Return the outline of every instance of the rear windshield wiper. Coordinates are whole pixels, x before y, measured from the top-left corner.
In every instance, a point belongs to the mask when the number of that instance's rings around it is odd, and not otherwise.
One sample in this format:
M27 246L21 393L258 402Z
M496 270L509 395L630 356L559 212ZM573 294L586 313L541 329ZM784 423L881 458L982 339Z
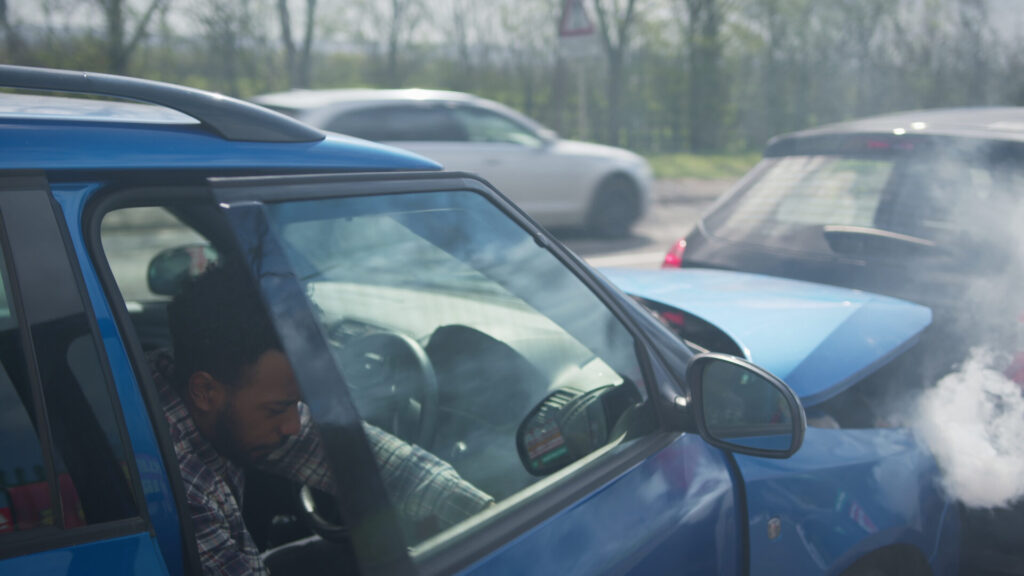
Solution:
M945 252L936 242L924 238L876 228L846 225L825 225L822 230L832 252L840 254L856 256L899 257L933 255Z

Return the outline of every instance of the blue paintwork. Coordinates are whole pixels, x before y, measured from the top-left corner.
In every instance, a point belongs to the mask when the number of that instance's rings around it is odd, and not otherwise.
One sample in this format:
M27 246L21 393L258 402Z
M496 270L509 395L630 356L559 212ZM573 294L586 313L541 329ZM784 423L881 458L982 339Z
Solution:
M743 570L739 528L742 522L726 455L709 446L697 435L683 434L663 449L617 478L465 570L462 574L496 575L549 574L711 574L726 576L741 574Z
M415 170L440 170L439 164L406 151L334 134L319 142L293 143L236 142L223 140L198 125L116 123L107 121L89 122L74 121L72 129L66 121L0 118L0 169L82 171L130 169L215 169L222 172L242 168L266 170L285 169L291 172L300 170L366 171Z
M148 532L117 538L104 540L22 556L0 561L0 574L11 575L24 574L38 576L63 576L131 574L160 576L169 574L158 549Z
M932 314L929 308L900 300L865 292L780 278L737 272L700 269L648 270L604 269L603 273L627 293L685 311L713 324L727 334L751 361L785 381L800 398L805 407L812 407L836 395L876 370L913 345L931 322Z
M929 561L936 575L956 573L959 556L959 510L956 504L945 500L935 479L939 476L934 458L919 446L909 431L901 429L840 430L808 428L802 448L788 460L774 460L736 455L746 489L749 517L751 576L782 574L836 574L862 555L879 548L899 544L911 544ZM775 516L781 520L782 534L775 541L768 537L768 521Z
M54 196L61 207L97 323L115 384L140 477L148 512L170 574L183 574L182 549L179 520L168 478L150 420L121 336L99 280L84 244L81 222L82 211L87 200L100 186L93 184L61 184L50 187Z

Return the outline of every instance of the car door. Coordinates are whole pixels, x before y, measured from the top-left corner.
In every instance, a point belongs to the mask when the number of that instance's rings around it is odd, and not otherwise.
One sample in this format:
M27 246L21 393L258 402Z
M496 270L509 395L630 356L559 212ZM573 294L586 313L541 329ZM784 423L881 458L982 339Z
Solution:
M521 218L517 209L481 182L462 175L440 174L433 176L326 176L218 180L211 183L215 198L260 289L325 446L325 455L339 485L337 507L348 526L363 573L690 573L739 574L743 569L743 508L729 456L669 421L659 398L680 384L637 322L654 322L620 299L545 234ZM381 433L422 447L494 501L452 524L435 516L413 517L388 460L381 461L378 443ZM674 342L669 363L685 365L688 353Z

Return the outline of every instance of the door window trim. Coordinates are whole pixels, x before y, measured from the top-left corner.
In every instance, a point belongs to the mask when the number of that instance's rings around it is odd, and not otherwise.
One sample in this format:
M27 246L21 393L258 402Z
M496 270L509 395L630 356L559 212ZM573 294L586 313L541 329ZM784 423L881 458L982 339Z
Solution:
M200 202L209 204L213 202L208 188L202 185L186 183L179 185L165 185L146 187L136 185L102 192L86 203L82 218L86 247L118 329L150 420L175 505L179 528L185 574L203 574L194 529L177 458L156 387L149 370L147 361L125 303L102 246L101 233L102 217L107 213L122 208L196 203ZM166 181L173 181L175 176L167 173Z

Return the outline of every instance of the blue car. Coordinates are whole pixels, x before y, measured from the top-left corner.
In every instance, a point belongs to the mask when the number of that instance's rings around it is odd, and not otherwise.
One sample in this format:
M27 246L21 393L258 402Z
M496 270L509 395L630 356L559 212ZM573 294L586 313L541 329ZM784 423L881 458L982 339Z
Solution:
M957 516L923 479L934 465L900 431L809 429L800 397L828 401L823 379L855 380L883 362L860 350L852 373L786 373L768 362L761 368L739 353L697 352L643 308L585 265L491 186L473 175L445 172L429 159L345 136L329 135L257 106L188 88L100 74L0 66L0 111L0 574L204 574L218 533L208 527L230 521L196 514L192 502L210 495L229 501L244 520L245 541L274 574L763 574L951 574L957 560ZM173 362L182 290L215 269L239 271L272 330L301 397L279 410L307 414L320 445L309 462L327 473L326 491L268 473L269 458L245 460L243 490L209 495L196 492L195 469L179 464L175 413L168 410L161 367ZM487 502L454 521L434 513L436 505L395 490L394 466L442 462L446 478ZM226 293L218 302L230 308L240 293ZM388 458L377 449L383 439L395 449ZM53 95L58 92L87 94L87 100ZM795 392L772 372L794 379ZM912 334L890 345L893 356Z
M885 411L906 409L912 391L905 389L918 360L914 346L933 319L929 307L866 292L754 274L708 269L656 270L605 269L604 274L626 292L644 304L695 351L710 351L743 357L786 381L805 407L808 424L802 448L790 459L768 461L743 455L733 456L745 487L752 574L793 573L836 573L849 559L869 550L901 551L917 559L916 570L934 574L955 572L960 526L958 505L943 495L936 481L939 473L935 460L908 429L897 427L903 414ZM919 573L904 567L898 573Z

